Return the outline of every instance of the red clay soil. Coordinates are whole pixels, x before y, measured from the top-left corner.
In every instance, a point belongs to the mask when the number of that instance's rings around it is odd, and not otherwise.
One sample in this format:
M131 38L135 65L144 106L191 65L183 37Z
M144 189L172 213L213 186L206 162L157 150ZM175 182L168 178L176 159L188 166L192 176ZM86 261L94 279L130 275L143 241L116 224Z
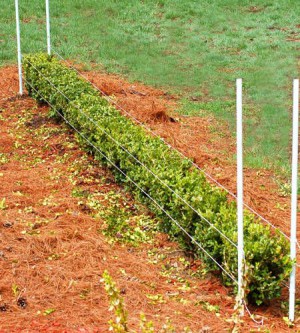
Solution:
M268 329L272 332L285 332L289 329L281 318L287 314L281 307L286 297L274 302L268 307L251 310L264 319L264 326L259 326L247 316L238 324L233 323L234 298L215 276L193 277L191 273L201 264L190 259L190 266L181 268L181 262L176 254L180 252L175 244L169 242L166 235L157 234L153 244L145 244L135 247L112 243L100 233L105 223L102 219L94 217L89 208L73 195L74 191L82 191L104 195L111 193L120 194L124 203L136 210L134 200L119 186L115 184L109 172L101 167L78 146L73 134L66 126L50 121L47 117L48 107L40 107L29 97L17 98L18 85L17 70L13 67L0 68L0 274L0 332L108 332L108 321L112 315L108 310L108 299L100 280L104 269L108 270L122 293L129 316L129 326L137 331L140 312L145 313L147 318L155 323L155 333L170 317L176 332L183 332L184 327L190 327L193 332L233 332L260 332ZM214 158L214 154L221 145L213 142L209 128L210 119L183 119L175 123L164 113L175 101L171 100L162 92L136 84L132 85L116 77L97 73L92 75L94 81L110 94L114 94L119 103L153 129L190 156L197 153L196 161L207 165L207 170L223 172L223 168L228 168L226 176L230 175L229 170L235 170L228 161ZM267 172L262 171L265 175L262 181L255 176L252 183L257 184L264 180L266 192L248 192L257 208L268 207L268 217L278 214L273 208L276 199L287 200L276 195L277 190L270 180L265 184ZM167 265L172 266L182 278L163 276L162 271ZM150 262L148 251L154 248L166 258ZM211 147L212 153L200 154L200 147ZM162 295L155 302L146 295ZM247 176L251 178L255 171L247 171ZM191 133L201 133L201 137L191 135ZM156 111L164 115L156 118ZM300 328L297 323L292 331ZM151 117L145 116L147 109ZM248 185L247 190L256 188ZM221 144L228 145L229 140ZM102 205L109 205L109 200ZM188 281L190 288L185 288ZM270 190L275 192L268 196ZM275 218L274 223L280 220Z

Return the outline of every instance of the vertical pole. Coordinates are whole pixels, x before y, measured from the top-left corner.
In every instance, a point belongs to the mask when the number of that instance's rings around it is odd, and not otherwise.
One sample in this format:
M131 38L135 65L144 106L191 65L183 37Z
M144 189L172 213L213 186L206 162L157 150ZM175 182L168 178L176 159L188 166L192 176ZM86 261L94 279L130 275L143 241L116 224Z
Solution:
M22 74L22 60L21 51L20 32L19 11L19 9L18 0L15 0L15 4L16 20L16 26L17 40L18 58L18 66L19 84L19 94L22 95L23 95L23 91Z
M292 151L292 183L291 206L291 227L290 248L290 252L291 260L296 260L296 240L297 210L297 194L298 190L297 187L298 165L298 137L299 115L299 80L295 79L293 82L293 128ZM289 320L294 322L295 316L295 295L296 273L296 266L294 263L290 277L289 305Z
M243 278L244 244L243 221L243 135L242 112L242 79L236 79L236 95L237 127L237 211L238 233L238 300L240 311L240 315L244 315L243 298Z
M46 0L46 24L47 40L47 52L49 56L51 53L50 35L50 22L49 5L49 0Z

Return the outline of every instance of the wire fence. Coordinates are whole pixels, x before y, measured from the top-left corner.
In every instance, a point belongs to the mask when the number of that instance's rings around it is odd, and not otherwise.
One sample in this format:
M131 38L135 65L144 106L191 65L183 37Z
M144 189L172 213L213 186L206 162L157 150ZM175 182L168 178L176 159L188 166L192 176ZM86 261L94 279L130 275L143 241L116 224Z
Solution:
M114 138L100 125L91 118L84 113L77 105L74 105L83 116L94 124L98 128L109 138L114 142L147 171L151 174L164 186L193 211L211 227L215 230L225 239L229 242L237 249L237 245L220 230L189 203L176 192L149 168L142 162L133 155L125 146L120 143ZM140 124L148 131L164 142L168 148L177 152L183 157L186 158L182 153L168 143L149 128L143 123L137 119L131 116L131 114L122 107L118 105L115 101L103 92L87 79L87 81L95 87L105 98L108 102L112 102L114 104L123 111L131 118L135 120ZM30 62L28 61L32 67L42 75L54 89L70 102L70 98L64 94L61 90L54 85L53 82L40 71ZM255 212L257 216L266 222L283 235L288 239L291 238L267 220L263 218L260 214ZM207 173L196 164L188 159L188 161L200 171L207 175ZM75 67L71 66L72 69L74 70L84 78L86 79L86 77L78 71ZM228 193L233 195L235 198L237 197L223 186L221 185ZM218 186L219 183L212 177L211 177ZM68 63L67 61L60 56L61 59ZM289 289L288 285L285 284L283 285ZM296 263L297 267L300 267L299 263ZM297 242L297 246L300 247L298 240ZM53 107L48 101L46 102L52 107ZM55 50L54 53L58 54ZM76 132L79 132L76 128ZM55 112L57 110L54 108ZM249 206L243 205L247 207ZM164 213L166 212L162 210ZM218 266L220 265L218 262ZM226 274L228 275L228 271ZM172 218L168 215L172 219Z
M97 90L101 93L101 94L108 102L113 104L120 110L144 128L150 133L165 143L169 149L173 150L180 154L182 157L186 158L186 156L175 147L170 144L156 133L152 129L135 117L123 107L119 103L113 99L102 90L93 83L84 75L68 61L64 58L52 47L52 52L55 54L71 68L75 71L82 77L86 80ZM211 175L208 173L196 163L189 159L189 162L196 168L205 174L206 177L208 178L220 188L227 192L229 195L235 199L238 197L231 191L223 185ZM243 204L245 208L246 208L260 219L269 225L269 226L277 231L287 239L290 240L290 237L281 230L270 221L264 217L245 202ZM300 245L297 240L297 245L300 250Z

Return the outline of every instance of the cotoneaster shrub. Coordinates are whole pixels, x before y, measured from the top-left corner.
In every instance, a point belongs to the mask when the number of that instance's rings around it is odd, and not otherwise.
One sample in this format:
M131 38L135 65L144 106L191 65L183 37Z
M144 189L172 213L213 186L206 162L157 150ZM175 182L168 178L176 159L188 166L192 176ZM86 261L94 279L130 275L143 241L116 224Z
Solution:
M177 195L181 196L203 216L235 243L237 242L236 204L227 200L226 193L208 183L203 174L191 166L190 161L181 157L177 152L171 150L159 139L151 135L124 116L104 99L99 94L91 85L55 58L42 54L25 56L24 65L29 94L41 102L49 102L59 112L87 139L140 187L142 191L134 185L96 150L89 145L95 156L113 170L118 181L123 183L135 193L139 200L147 204L162 220L162 230L168 233L184 247L194 251L197 256L203 259L212 270L219 269L181 230L143 191L149 194L169 214L229 272L237 279L237 249L193 210L186 205ZM246 293L249 301L259 304L279 296L281 291L281 284L289 275L292 265L289 255L289 244L280 233L271 233L270 228L261 224L250 213L245 212L244 226L245 240L245 259L247 288ZM222 272L223 280L227 285L233 285L231 280ZM147 171L146 166L168 186L163 185L151 172ZM81 138L82 143L86 145L85 139ZM138 163L135 158L139 160L145 167Z

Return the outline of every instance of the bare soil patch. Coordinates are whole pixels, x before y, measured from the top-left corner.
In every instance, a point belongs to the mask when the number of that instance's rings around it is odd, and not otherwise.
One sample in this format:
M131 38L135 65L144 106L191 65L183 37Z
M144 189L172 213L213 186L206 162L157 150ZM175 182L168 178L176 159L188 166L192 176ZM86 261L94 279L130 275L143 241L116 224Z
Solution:
M109 207L111 195L122 197L120 204L126 204L137 216L147 209L139 207L123 188L115 184L111 174L100 166L78 146L76 139L68 128L47 118L48 108L39 106L29 97L17 98L17 70L13 67L0 68L0 201L5 198L5 203L0 211L0 332L108 332L107 322L112 314L108 310L107 297L100 279L104 269L108 270L122 292L129 315L129 325L137 330L140 311L144 312L147 318L154 321L157 330L169 317L178 333L188 326L195 332L200 332L207 325L209 332L231 332L235 326L231 319L235 299L216 277L203 274L197 277L192 275L201 268L201 264L182 254L174 243L169 242L166 235L158 234L152 244L143 244L137 247L112 242L101 234L106 220L95 216L83 198L73 193L95 193L108 199L102 201L102 206ZM210 142L209 119L184 119L174 122L175 116L168 111L176 101L158 90L130 84L113 76L89 73L96 84L104 82L124 108L143 121L150 125L152 129L190 156L195 154L213 171L221 166L233 173L234 167L227 161L214 154L218 147L218 143ZM282 320L281 300L268 307L250 310L264 317L264 327L258 327L248 316L238 325L241 332L256 332L268 329L273 332L287 332L287 326ZM258 203L258 207L270 207L269 200L273 199L265 194L263 204ZM202 144L212 150L200 155ZM156 302L146 295L161 295ZM190 263L184 266L180 260L183 256ZM231 185L230 174L220 170L226 177ZM171 275L161 274L172 267ZM149 252L155 250L156 256L149 256ZM260 196L255 192L255 200L260 201ZM229 136L223 144L231 143Z

